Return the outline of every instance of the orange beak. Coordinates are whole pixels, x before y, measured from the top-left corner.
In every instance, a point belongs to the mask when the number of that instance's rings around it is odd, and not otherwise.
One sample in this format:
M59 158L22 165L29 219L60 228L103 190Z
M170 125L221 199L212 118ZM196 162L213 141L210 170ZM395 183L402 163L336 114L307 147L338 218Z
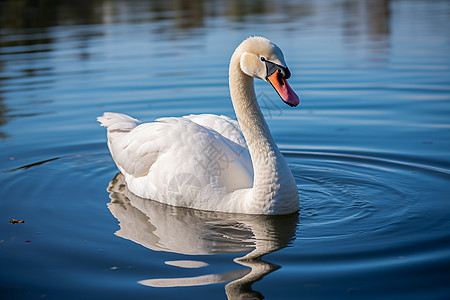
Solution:
M282 75L280 70L278 68L273 74L267 77L267 78L271 84L285 103L289 105L294 107L298 105L300 101L300 100L297 94L295 93L286 80Z

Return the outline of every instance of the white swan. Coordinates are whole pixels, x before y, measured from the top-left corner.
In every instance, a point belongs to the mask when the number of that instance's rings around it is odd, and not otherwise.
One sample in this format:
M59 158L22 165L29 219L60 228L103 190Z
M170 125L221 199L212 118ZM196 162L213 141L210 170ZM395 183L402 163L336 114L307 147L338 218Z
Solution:
M138 196L176 206L212 211L253 214L286 214L296 212L299 206L299 197L296 183L281 153L277 147L266 123L257 101L254 89L253 78L258 78L270 82L284 102L292 106L299 105L299 99L286 81L290 76L281 50L269 40L261 37L250 37L242 42L235 51L230 61L229 74L230 93L238 122L224 116L208 115L193 115L176 118L161 118L151 123L144 123L123 114L107 113L97 119L107 130L108 144L111 154L118 168L124 176L129 190Z

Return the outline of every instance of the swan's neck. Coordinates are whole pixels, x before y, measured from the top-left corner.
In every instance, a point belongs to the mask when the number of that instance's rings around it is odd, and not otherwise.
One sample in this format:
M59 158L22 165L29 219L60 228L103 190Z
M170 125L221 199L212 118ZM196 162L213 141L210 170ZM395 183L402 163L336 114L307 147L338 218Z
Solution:
M253 78L244 73L240 67L240 56L235 54L231 59L229 75L230 92L235 112L243 134L246 140L252 161L254 174L253 188L251 195L251 199L246 199L249 211L286 213L295 211L298 207L298 191L293 177L281 153L276 145L256 99Z

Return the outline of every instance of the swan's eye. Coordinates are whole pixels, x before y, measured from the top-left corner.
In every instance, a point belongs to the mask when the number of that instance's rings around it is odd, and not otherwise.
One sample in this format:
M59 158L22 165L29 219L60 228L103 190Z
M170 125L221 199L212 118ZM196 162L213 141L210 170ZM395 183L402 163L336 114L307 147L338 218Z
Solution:
M260 60L264 62L265 60L266 62L266 58L262 56L261 55Z

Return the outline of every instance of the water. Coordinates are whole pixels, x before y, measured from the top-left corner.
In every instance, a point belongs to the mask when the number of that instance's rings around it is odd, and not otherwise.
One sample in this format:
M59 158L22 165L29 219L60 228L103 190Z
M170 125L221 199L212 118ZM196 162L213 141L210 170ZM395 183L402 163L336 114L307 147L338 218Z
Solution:
M367 299L441 299L450 298L450 220L449 216L450 142L450 5L449 1L361 1L267 2L165 1L78 1L74 3L15 1L0 2L0 196L0 298L22 298L77 299L81 298L220 299L331 299L342 298ZM303 101L295 110L283 104L267 83L255 82L260 102L273 135L286 158L299 186L301 205L299 214L277 217L217 214L169 207L134 197L120 184L122 179L107 151L105 132L94 120L105 111L123 112L147 121L163 116L179 116L194 113L234 114L229 100L227 77L229 57L241 40L252 34L268 36L282 48L292 73L290 82ZM22 224L9 224L11 218L26 221Z

